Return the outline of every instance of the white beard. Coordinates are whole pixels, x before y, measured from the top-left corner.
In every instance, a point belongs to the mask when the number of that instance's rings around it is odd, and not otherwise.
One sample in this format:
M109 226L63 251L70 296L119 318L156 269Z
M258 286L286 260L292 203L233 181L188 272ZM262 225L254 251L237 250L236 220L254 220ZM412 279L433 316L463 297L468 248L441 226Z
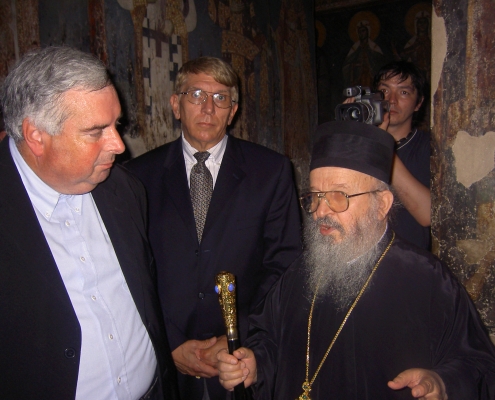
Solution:
M308 280L309 291L312 297L317 289L319 300L330 295L339 309L346 309L359 293L382 251L382 246L376 246L383 233L383 226L377 218L377 206L372 204L365 219L360 220L346 232L342 225L328 217L314 221L312 217L306 220L304 231L306 250L304 254L306 268L309 273ZM319 224L327 225L341 232L342 241L336 244L332 236L323 236L319 230Z

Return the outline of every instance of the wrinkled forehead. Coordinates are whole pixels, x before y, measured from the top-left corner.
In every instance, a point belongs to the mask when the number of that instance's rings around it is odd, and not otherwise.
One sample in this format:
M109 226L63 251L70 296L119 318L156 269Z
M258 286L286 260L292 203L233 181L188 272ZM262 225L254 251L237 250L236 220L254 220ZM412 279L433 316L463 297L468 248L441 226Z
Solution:
M351 169L339 167L321 167L313 169L310 173L310 185L312 190L324 191L327 190L342 190L342 191L359 188L367 190L370 187L378 180L370 175Z

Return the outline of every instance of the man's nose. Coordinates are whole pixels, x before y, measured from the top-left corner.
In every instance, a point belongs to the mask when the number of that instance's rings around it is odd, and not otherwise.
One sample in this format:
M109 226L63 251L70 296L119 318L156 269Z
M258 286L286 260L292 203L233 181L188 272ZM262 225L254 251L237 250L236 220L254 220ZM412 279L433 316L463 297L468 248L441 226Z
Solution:
M120 154L124 152L125 148L125 146L119 133L115 126L114 126L110 128L110 130L109 135L108 135L106 143L106 151L116 154Z
M394 105L397 101L397 96L395 92L396 91L390 91L386 99L389 103L394 103Z
M203 112L207 114L214 114L215 112L215 107L212 95L207 95L206 99L205 100L201 105L202 109Z
M313 217L315 220L319 218L323 218L329 214L333 214L335 213L328 205L325 199L326 198L319 198L319 201L317 209L313 214Z

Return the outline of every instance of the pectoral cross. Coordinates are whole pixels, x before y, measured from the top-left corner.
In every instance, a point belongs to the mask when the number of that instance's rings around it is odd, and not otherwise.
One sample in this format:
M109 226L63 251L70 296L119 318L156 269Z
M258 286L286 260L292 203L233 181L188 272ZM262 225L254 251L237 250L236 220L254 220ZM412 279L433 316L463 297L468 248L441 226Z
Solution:
M302 386L303 390L303 392L299 397L297 400L311 400L309 393L311 391L311 387L309 383L310 382L305 381Z

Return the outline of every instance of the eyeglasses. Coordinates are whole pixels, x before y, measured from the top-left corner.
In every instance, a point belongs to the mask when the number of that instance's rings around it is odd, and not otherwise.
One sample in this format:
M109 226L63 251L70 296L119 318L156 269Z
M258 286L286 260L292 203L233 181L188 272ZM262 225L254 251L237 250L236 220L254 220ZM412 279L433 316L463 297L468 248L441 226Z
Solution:
M308 192L302 195L299 199L302 209L308 213L312 213L316 212L319 206L321 199L325 199L326 204L333 212L338 213L346 211L349 206L349 198L371 193L380 192L380 189L371 191L350 195L348 195L341 191L313 192Z
M220 108L230 108L235 101L231 96L226 94L220 93L215 93L207 92L203 90L199 89L193 89L186 92L180 92L181 95L186 95L186 99L191 103L196 105L200 105L206 101L208 96L212 96L215 105Z

